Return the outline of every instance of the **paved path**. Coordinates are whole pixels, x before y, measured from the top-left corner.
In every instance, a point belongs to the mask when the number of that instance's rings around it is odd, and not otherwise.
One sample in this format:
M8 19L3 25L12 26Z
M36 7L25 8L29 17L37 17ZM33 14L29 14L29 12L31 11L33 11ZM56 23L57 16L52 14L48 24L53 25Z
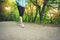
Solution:
M30 23L25 23L24 22L25 26L23 29L21 26L18 26L20 25L15 22L0 22L0 40L60 40L60 27L56 26L55 27L51 25L41 25Z

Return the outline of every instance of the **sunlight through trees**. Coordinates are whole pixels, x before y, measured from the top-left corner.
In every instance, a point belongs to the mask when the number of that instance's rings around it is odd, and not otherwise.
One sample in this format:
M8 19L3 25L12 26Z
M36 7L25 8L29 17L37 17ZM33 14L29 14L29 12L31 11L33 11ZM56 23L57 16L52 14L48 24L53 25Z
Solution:
M60 0L28 0L28 4L26 5L26 7L25 7L25 13L23 19L25 22L36 22L36 23L50 23L51 19L50 17L52 17L52 23L60 23L59 19L60 20ZM14 19L14 17L11 17L15 20L18 18L19 12L18 13L17 6L16 6L17 5L16 2L15 2L16 0L0 0L0 8L1 10L0 10L0 13L11 13L12 14L13 13L13 16L15 12L15 15L17 15L16 17L15 17L16 19ZM17 18L16 17L17 17ZM1 18L0 18L1 19Z

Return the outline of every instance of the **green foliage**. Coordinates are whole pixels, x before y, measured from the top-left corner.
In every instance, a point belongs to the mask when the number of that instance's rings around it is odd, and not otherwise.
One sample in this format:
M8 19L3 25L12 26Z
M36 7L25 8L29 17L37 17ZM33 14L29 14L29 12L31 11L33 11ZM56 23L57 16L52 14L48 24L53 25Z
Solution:
M40 17L38 13L35 23L40 23Z
M13 2L11 3L12 0L11 1L9 0L0 0L0 8L1 10L2 3L6 4L5 3L8 3L9 4L7 5L12 7L11 11L3 11L5 10L2 11L0 10L0 21L3 21L1 20L6 21L19 21L19 13L15 2ZM60 1L60 0L56 0L52 1L54 0L49 0L48 3L45 8L43 17L42 20L43 18L42 22L41 22L39 14L37 16L35 23L50 24L51 22L51 20L52 20L52 23L55 24L60 24L60 16L56 16L56 18L54 19L51 19L49 17L47 14L48 8L53 4L55 3L53 2L59 2L54 4L58 4L59 7L58 7L60 11L60 3L59 5ZM33 8L34 8L35 5L35 8L36 8L36 2L38 6L39 5L41 5L37 2L36 1L38 0L28 0L28 8L25 9L30 10L26 13L25 11L23 18L23 21L26 22L33 22L36 12L36 10L37 9L32 9L34 10L31 15L31 13L28 13L32 10L30 9L29 9L29 5L30 7L32 3L33 5L32 4ZM43 7L41 7L40 12L42 8ZM4 2L4 1L5 1L6 2ZM7 2L7 1L8 1L9 2ZM11 4L12 4L12 5L11 6ZM4 5L4 6L5 6L6 5ZM37 13L38 13L38 12L37 11Z
M12 3L8 1L10 0L6 0L2 2L1 0L0 3L1 1L0 7L1 11L0 12L0 21L18 21L19 19L19 15L17 7L15 4L16 3ZM6 9L4 8L7 7ZM10 7L11 7L11 8L10 9ZM9 9L8 10L8 8L9 8Z
M4 12L0 13L0 21L18 21L19 19L19 15L17 10L14 10L14 12L8 13L2 13Z
M60 24L60 16L57 16L53 21L54 24Z

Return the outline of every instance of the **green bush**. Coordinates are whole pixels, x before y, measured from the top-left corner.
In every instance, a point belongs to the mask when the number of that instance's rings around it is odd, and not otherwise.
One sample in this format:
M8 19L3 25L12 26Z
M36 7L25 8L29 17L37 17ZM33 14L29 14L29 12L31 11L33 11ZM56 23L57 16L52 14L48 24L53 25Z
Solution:
M56 17L53 21L54 24L60 24L60 15Z
M13 5L6 5L9 3L3 2L5 3L1 2L0 7L0 21L19 21L19 14L16 4L13 3ZM11 7L11 10L7 9L9 10L4 9L4 7L9 7L7 6ZM4 4L4 5L3 6L3 4Z
M19 20L19 16L18 11L14 10L14 12L9 13L5 13L1 12L0 15L0 21L18 21Z

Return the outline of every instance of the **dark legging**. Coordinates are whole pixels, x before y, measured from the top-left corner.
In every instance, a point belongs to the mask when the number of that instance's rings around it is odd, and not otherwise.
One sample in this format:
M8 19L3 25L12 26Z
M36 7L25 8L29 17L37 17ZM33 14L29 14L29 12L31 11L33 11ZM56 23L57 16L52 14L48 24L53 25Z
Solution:
M25 9L24 7L18 6L19 15L23 17L23 16Z

